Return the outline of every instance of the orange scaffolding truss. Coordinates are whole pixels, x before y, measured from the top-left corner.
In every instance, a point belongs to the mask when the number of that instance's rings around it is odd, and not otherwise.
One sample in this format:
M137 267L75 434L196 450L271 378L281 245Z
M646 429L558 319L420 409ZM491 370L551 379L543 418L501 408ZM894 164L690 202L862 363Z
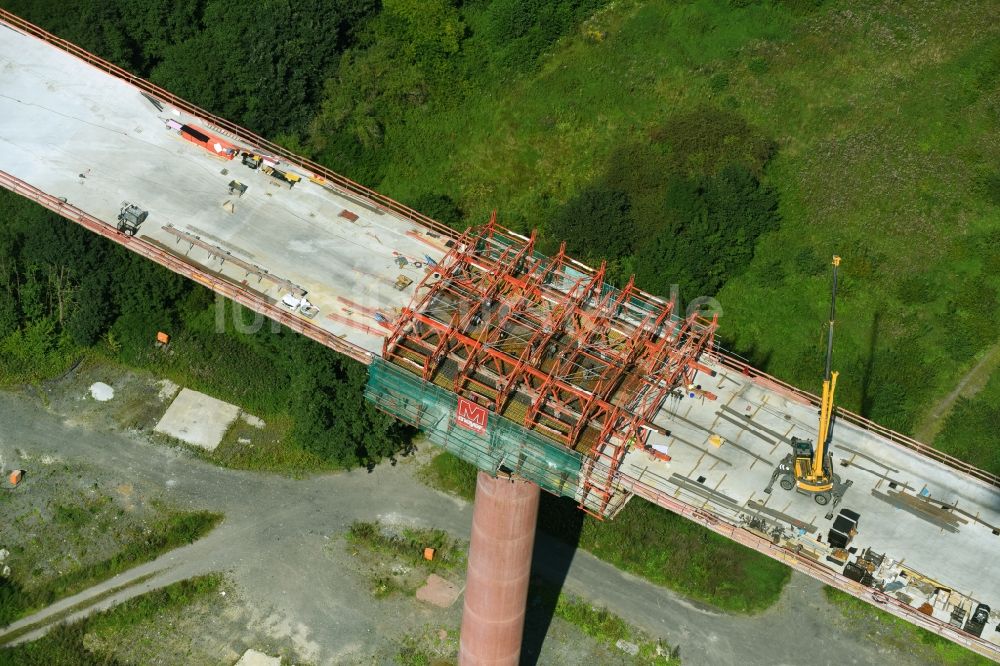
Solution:
M697 372L715 373L697 362L702 352L712 348L717 321L675 313L675 305L643 293L631 281L620 291L604 282L605 265L595 271L567 257L564 246L551 258L535 251L536 236L523 237L498 225L494 216L484 227L469 230L456 240L447 256L421 281L411 306L405 309L384 344L382 357L497 413L589 457L580 500L583 509L605 516L614 491L615 474L629 447L645 444L651 430L664 430L652 423L669 393L693 381Z

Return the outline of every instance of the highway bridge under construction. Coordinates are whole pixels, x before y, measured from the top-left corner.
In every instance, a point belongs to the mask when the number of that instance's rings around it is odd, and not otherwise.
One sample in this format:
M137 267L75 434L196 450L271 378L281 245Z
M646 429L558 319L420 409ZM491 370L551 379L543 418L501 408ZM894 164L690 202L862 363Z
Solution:
M429 440L482 469L477 492L460 650L463 663L517 663L539 488L575 500L583 511L610 520L635 494L996 661L1000 658L1000 571L991 565L1000 548L1000 478L844 410L836 410L832 436L833 491L823 503L780 483L794 438L816 440L818 398L756 370L715 344L716 321L635 288L607 285L603 269L584 266L561 251L544 257L530 238L507 230L494 219L461 233L276 146L0 9L0 185L370 367L366 397L383 410L425 432Z

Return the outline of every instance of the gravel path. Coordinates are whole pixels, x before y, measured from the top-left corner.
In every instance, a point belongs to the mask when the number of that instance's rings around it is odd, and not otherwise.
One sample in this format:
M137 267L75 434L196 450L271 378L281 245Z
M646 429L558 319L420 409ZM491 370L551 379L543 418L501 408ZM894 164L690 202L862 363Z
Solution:
M351 571L349 557L337 539L352 521L363 519L441 528L468 540L472 506L428 488L414 478L415 464L381 465L371 474L361 470L297 480L274 475L223 469L210 465L186 451L153 444L128 434L88 430L49 412L27 397L0 392L0 452L9 467L17 461L16 448L35 455L57 454L66 461L81 460L104 468L119 479L165 490L170 501L178 506L222 511L226 520L205 538L58 603L8 628L30 624L152 571L153 577L99 602L82 614L175 581L210 571L226 571L253 608L254 623L271 635L292 639L301 657L322 664L364 659L374 648L431 622L442 622L441 610L431 609L399 614L397 606L373 599L364 580ZM540 537L536 551L536 569L544 574L573 557L565 587L677 646L686 665L739 666L798 664L807 661L800 651L809 636L815 652L807 660L813 666L857 664L910 664L913 658L875 645L825 601L818 583L796 574L777 605L757 617L731 616L703 608L666 590L620 571L584 552L574 553L564 545Z

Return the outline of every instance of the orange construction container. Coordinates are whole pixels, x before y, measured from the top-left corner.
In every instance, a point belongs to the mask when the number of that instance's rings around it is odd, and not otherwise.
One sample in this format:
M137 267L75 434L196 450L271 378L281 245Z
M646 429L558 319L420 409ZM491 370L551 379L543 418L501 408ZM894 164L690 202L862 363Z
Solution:
M8 479L11 485L14 486L18 485L22 479L23 475L23 470L13 470L9 475Z
M427 546L424 550L423 555L424 559L429 561L433 560L435 553L435 549Z
M167 345L170 340L170 336L166 333L161 331L157 333L156 338L157 342L163 345Z
M180 130L180 135L185 139L202 147L214 155L227 160L231 160L236 156L237 150L235 146L227 141L209 133L201 128L193 125L183 125Z

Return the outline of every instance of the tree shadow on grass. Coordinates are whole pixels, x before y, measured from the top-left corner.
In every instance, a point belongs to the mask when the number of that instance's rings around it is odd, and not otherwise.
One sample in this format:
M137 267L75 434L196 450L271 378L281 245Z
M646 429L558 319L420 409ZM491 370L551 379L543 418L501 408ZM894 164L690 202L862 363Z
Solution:
M880 325L881 313L876 311L873 316L869 337L868 352L861 384L860 414L869 419L874 402L871 388L875 362L876 350Z

